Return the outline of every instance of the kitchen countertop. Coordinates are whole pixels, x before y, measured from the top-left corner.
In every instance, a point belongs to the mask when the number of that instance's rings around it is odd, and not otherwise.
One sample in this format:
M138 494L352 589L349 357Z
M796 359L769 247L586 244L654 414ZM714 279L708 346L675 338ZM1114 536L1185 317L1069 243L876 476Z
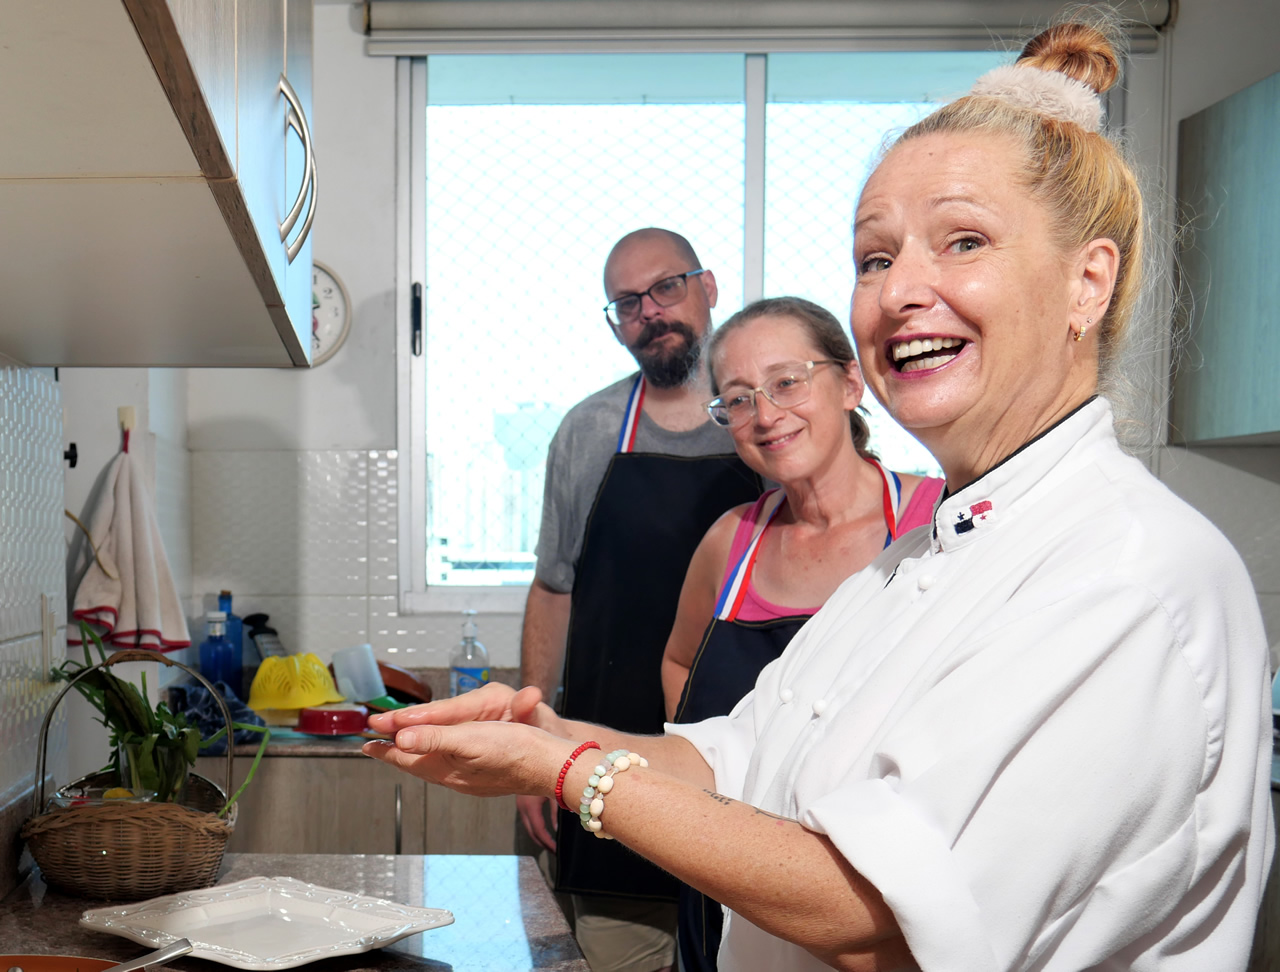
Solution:
M454 913L455 924L419 934L371 952L322 960L323 972L521 972L590 972L565 921L532 858L511 856L427 855L292 855L226 854L218 884L259 876L288 876L330 888L379 897L409 905L446 908ZM78 925L81 913L102 903L65 896L48 889L38 877L31 876L0 903L0 950L10 953L75 955L125 961L149 950L129 940ZM206 960L181 958L161 967L186 972L212 972L221 966Z
M367 738L357 735L326 735L302 733L282 727L272 727L272 735L264 755L269 757L290 756L317 757L363 757L362 748ZM235 744L234 751L237 760L254 757L258 750L258 743ZM209 758L218 759L223 757L214 756Z

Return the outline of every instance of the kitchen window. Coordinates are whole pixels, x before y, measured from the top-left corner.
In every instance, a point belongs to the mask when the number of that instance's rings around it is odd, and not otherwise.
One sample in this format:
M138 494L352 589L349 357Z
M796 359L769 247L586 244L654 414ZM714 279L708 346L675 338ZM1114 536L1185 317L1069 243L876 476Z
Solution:
M402 193L404 307L413 284L421 284L421 345L407 335L400 341L402 494L402 572L405 610L518 610L534 567L546 447L565 411L587 394L635 370L634 363L603 323L601 271L608 249L623 232L650 224L684 232L720 282L718 321L757 296L795 294L812 299L846 319L852 286L851 223L855 200L887 129L907 126L1009 56L986 52L941 50L906 52L735 54L448 54L400 61ZM936 473L936 463L867 396L874 446L890 467Z

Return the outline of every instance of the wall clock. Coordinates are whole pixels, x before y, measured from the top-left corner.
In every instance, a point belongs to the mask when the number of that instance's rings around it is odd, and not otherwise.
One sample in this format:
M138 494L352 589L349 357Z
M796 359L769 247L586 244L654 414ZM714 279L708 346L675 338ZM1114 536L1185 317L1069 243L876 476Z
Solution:
M351 305L349 295L343 283L325 264L313 260L312 277L312 350L311 365L315 366L327 361L338 349L348 336L351 322Z

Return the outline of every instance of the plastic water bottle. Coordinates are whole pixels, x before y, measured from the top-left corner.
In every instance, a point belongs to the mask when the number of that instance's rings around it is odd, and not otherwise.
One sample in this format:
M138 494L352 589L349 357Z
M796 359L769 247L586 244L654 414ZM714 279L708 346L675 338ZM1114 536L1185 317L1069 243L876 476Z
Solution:
M199 666L201 674L212 683L222 682L233 690L239 685L241 674L241 663L239 653L226 636L226 614L220 610L206 613L207 636L199 649Z
M472 610L464 610L463 614L466 619L462 626L462 640L453 651L450 661L450 696L456 696L481 686L489 681L489 658L485 646L477 640L477 626L474 619L476 612Z

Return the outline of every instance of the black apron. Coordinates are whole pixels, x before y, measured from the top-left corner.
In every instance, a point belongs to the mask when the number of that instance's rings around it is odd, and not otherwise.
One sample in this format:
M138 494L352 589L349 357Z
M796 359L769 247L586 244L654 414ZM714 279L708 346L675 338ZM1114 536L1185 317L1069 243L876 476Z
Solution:
M563 686L562 711L566 718L601 723L628 733L660 734L664 721L661 664L687 568L698 543L717 518L731 507L757 499L762 482L735 454L686 457L630 452L644 388L638 380L619 445L600 486L588 520L582 550L575 567ZM574 810L559 812L557 891L675 901L680 882L618 843L599 839L581 828L574 796L565 797Z
M761 513L770 500L762 496L756 519L763 521L723 586L684 686L674 722L691 723L729 713L754 686L761 669L779 656L811 615L799 614L758 621L743 621L736 616L746 593L761 538L768 525L781 506L781 496L765 517ZM680 962L683 972L717 972L717 956L723 929L723 908L717 901L688 886L680 884L677 921ZM888 532L886 547L895 536L901 482L876 463L885 479L884 505Z
M711 619L682 694L675 722L690 723L727 713L751 690L761 669L780 655L787 645L809 618L804 615L755 622ZM723 912L721 903L682 883L679 889L677 932L682 972L715 972L723 925Z

